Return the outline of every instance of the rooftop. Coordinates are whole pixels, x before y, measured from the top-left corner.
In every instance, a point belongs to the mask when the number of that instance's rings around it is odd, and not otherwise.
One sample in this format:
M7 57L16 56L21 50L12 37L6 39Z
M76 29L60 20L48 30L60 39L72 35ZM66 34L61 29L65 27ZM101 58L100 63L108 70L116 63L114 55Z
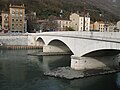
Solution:
M11 5L10 3L9 8L20 8L24 9L25 8L24 4L20 5Z

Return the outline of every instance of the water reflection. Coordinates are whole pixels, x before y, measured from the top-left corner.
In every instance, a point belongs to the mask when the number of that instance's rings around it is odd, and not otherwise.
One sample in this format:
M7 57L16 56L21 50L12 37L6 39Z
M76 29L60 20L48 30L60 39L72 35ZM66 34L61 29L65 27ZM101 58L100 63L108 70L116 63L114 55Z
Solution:
M120 73L117 73L117 78L116 82L119 89L120 89Z
M44 71L49 71L58 67L61 67L70 66L70 56L68 55L64 56L43 56L43 67Z
M117 85L116 87L115 81L116 75L103 75L105 76L100 76L90 77L82 79L80 79L72 80L70 83L70 87L71 85L70 89L66 89L69 90L73 90L73 89L77 90L81 89L82 90L88 90L86 89L93 90L118 90Z
M71 65L70 64L70 56L42 56L44 57L38 56L30 56L26 54L31 53L33 53L37 51L35 50L1 50L0 53L0 90L120 90L116 87L120 87L120 73L116 74L107 75L92 77L90 77L82 79L69 80L56 78L52 77L45 76L42 74L46 71L54 69L58 67L67 66Z

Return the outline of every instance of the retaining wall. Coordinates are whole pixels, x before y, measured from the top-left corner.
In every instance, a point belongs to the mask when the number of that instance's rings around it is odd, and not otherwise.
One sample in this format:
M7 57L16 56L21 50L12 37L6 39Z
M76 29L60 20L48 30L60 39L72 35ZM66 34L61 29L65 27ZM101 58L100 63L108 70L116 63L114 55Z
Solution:
M35 42L34 37L36 36L32 36L27 34L3 34L1 35L0 36L0 42L2 42L5 46L8 45L13 45L26 46L35 46L36 45Z

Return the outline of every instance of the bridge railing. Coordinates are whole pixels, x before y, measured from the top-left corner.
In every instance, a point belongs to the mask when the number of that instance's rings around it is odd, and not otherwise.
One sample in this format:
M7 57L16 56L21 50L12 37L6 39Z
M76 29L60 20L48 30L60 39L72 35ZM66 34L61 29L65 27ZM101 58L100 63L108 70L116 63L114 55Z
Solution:
M48 36L61 37L76 38L90 39L94 40L92 39L96 40L99 40L113 42L118 42L119 44L120 40L120 32L83 32L73 31L69 32L68 31L64 32L52 32L38 33L32 35L41 36Z

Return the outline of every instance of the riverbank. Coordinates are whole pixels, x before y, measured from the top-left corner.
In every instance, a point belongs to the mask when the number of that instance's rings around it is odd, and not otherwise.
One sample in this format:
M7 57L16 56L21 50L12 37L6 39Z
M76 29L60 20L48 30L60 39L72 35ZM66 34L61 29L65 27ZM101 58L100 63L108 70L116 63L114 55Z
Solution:
M21 50L34 49L42 49L44 47L40 46L26 46L22 45L24 46L20 45L7 45L5 46L0 46L0 49L5 50L3 49L8 50Z
M87 70L78 70L80 71L76 70L71 69L73 68L67 67L60 67L56 69L48 72L45 72L44 75L49 76L63 78L70 79L74 79L87 77L101 75L115 73L120 71L120 69L118 68L114 68L110 69L112 68L106 68L108 67L104 68L93 69Z

